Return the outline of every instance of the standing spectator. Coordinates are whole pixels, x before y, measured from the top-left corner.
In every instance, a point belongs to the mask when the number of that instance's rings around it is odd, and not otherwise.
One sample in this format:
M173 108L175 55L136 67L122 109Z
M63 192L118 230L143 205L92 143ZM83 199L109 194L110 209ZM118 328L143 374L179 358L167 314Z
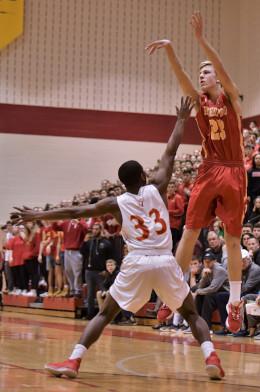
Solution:
M170 181L167 188L167 197L168 207L170 222L170 227L172 235L173 245L173 251L175 251L176 247L177 244L181 237L181 227L182 219L184 212L184 200L182 196L177 193L176 194L177 189L177 185L174 181Z
M113 259L116 260L118 267L121 263L122 258L123 260L123 239L120 233L121 233L121 227L114 217L110 214L107 214L102 217L103 227L103 232L105 237L110 241L113 251ZM116 187L120 189L122 188L118 187Z
M60 256L60 246L61 236L62 232L59 232L53 229L51 225L45 227L44 234L44 239L42 243L41 250L39 257L41 259L43 252L46 257L46 263L48 274L48 291L47 296L51 297L52 296L61 296L62 294L63 283L62 268Z
M194 184L192 182L192 171L193 170L184 168L183 170L183 174L182 179L183 179L183 183L179 185L178 189L178 193L184 198L185 206L186 207L188 203L192 189Z
M70 289L70 295L77 297L81 297L82 275L83 261L82 256L79 250L84 240L84 238L87 232L87 227L85 221L82 219L74 219L70 220L66 220L62 222L53 224L53 229L64 232L64 265L66 276L68 280Z
M14 288L13 275L11 271L10 263L10 259L11 251L4 246L4 273L6 284L6 289L8 292L12 292ZM8 221L6 224L5 228L4 241L3 239L4 245L10 240L10 239L14 237L13 228L12 224Z
M81 247L80 250L84 260L85 274L85 280L87 284L87 296L88 314L88 318L91 319L95 316L95 307L96 289L102 290L103 278L102 272L104 272L106 268L106 260L107 260L112 258L112 247L110 242L105 238L101 237L101 225L97 223L93 225L92 232L92 238L84 242Z
M13 291L9 294L22 295L26 295L27 291L24 266L25 237L24 230L24 226L13 226L13 237L7 242L6 247L10 251L9 258L9 264L12 275L14 286Z
M26 287L28 291L30 284L30 289L27 293L28 296L32 296L37 297L37 291L39 279L39 271L38 256L38 252L36 240L36 224L28 222L25 226L25 242L24 247L25 247L23 256L24 260L25 275L26 281Z

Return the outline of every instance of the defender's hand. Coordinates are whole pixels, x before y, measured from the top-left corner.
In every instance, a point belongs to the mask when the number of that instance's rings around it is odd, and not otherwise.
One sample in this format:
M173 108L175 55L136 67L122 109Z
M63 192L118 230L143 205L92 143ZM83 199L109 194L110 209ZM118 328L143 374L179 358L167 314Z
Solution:
M176 107L177 119L184 119L184 120L188 119L195 104L192 100L192 98L190 97L186 97L185 100L183 96L181 99L181 105L179 109L176 105Z
M146 46L145 49L149 54L150 55L158 49L160 49L169 45L171 45L171 41L167 39L161 39L163 40L158 40L154 41Z
M23 206L23 208L14 207L15 210L18 210L10 214L10 219L12 223L13 224L17 225L22 224L26 222L31 222L35 220L37 220L37 212L25 206Z

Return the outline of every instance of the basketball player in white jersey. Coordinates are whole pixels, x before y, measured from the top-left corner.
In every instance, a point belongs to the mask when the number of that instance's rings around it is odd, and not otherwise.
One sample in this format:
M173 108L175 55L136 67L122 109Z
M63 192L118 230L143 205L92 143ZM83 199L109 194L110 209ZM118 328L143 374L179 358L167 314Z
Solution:
M193 334L201 346L206 362L206 369L211 379L220 379L225 376L219 359L214 349L207 324L197 313L189 288L183 277L182 271L172 255L172 242L166 196L167 187L172 175L174 159L178 147L181 141L185 123L189 117L192 109L191 98L181 99L181 106L177 111L177 121L160 162L159 168L155 175L151 185L146 185L146 176L141 165L135 161L128 161L121 165L118 172L119 178L126 188L126 193L120 196L106 198L92 205L59 209L45 212L36 212L25 208L11 214L12 223L17 223L21 221L71 219L81 217L92 217L111 213L122 226L123 237L128 247L129 253L124 259L119 273L100 311L88 324L69 358L62 363L50 363L45 365L45 369L55 376L65 375L72 378L77 376L81 360L88 349L99 337L107 324L111 322L121 308L135 314L149 299L153 289L163 302L167 304L172 311L178 311L190 325Z

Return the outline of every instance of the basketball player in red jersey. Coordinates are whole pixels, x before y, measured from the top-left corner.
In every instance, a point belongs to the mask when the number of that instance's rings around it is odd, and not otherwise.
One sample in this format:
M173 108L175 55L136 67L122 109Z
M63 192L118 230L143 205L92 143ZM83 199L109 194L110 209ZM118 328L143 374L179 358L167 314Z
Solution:
M240 239L242 224L245 208L246 186L246 175L243 163L243 154L241 124L241 111L239 93L237 88L226 71L218 54L212 47L203 35L203 22L200 12L192 14L191 23L195 37L209 60L201 63L199 73L200 91L197 91L188 75L184 70L169 40L157 40L146 47L150 55L157 49L165 48L170 63L179 83L185 94L190 95L194 100L197 113L196 119L202 136L202 154L203 160L189 201L185 229L176 254L177 261L185 272L191 260L195 242L202 227L207 227L215 216L219 216L225 225L225 239L228 255L228 269L230 284L230 296L227 308L228 312L227 325L228 329L234 333L239 331L242 321L242 304L240 300L241 288L241 271L242 263L241 258Z
M21 209L11 215L13 223L35 220L51 220L98 216L109 213L113 215L121 225L123 236L128 248L129 253L124 259L120 270L99 313L90 321L68 360L60 363L50 363L45 366L46 370L52 374L58 376L65 375L72 378L77 376L81 360L86 351L100 336L104 328L115 316L122 309L136 313L149 299L153 288L163 302L167 304L172 311L177 310L186 319L190 326L194 336L199 342L206 361L206 369L211 379L220 379L224 377L224 373L210 337L208 326L204 320L198 315L188 286L183 277L181 269L172 255L172 241L166 195L167 187L172 175L175 154L180 143L185 123L189 116L192 109L191 98L185 98L177 112L177 121L164 153L161 159L159 168L155 175L152 184L146 186L146 176L141 165L135 161L128 161L121 165L118 172L119 178L125 184L127 192L117 197L111 197L103 199L95 204L43 212L38 213L31 210Z

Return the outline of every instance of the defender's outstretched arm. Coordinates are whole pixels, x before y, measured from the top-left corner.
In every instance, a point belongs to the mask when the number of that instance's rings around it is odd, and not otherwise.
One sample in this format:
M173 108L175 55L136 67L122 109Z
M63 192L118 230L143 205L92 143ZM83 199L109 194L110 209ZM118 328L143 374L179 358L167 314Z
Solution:
M157 187L160 193L162 194L166 192L168 184L171 178L173 170L174 159L182 138L185 124L190 115L192 109L194 105L191 97L186 97L185 100L182 96L180 109L176 106L177 116L177 121L167 144L166 149L161 159L158 171L154 176L153 182Z

